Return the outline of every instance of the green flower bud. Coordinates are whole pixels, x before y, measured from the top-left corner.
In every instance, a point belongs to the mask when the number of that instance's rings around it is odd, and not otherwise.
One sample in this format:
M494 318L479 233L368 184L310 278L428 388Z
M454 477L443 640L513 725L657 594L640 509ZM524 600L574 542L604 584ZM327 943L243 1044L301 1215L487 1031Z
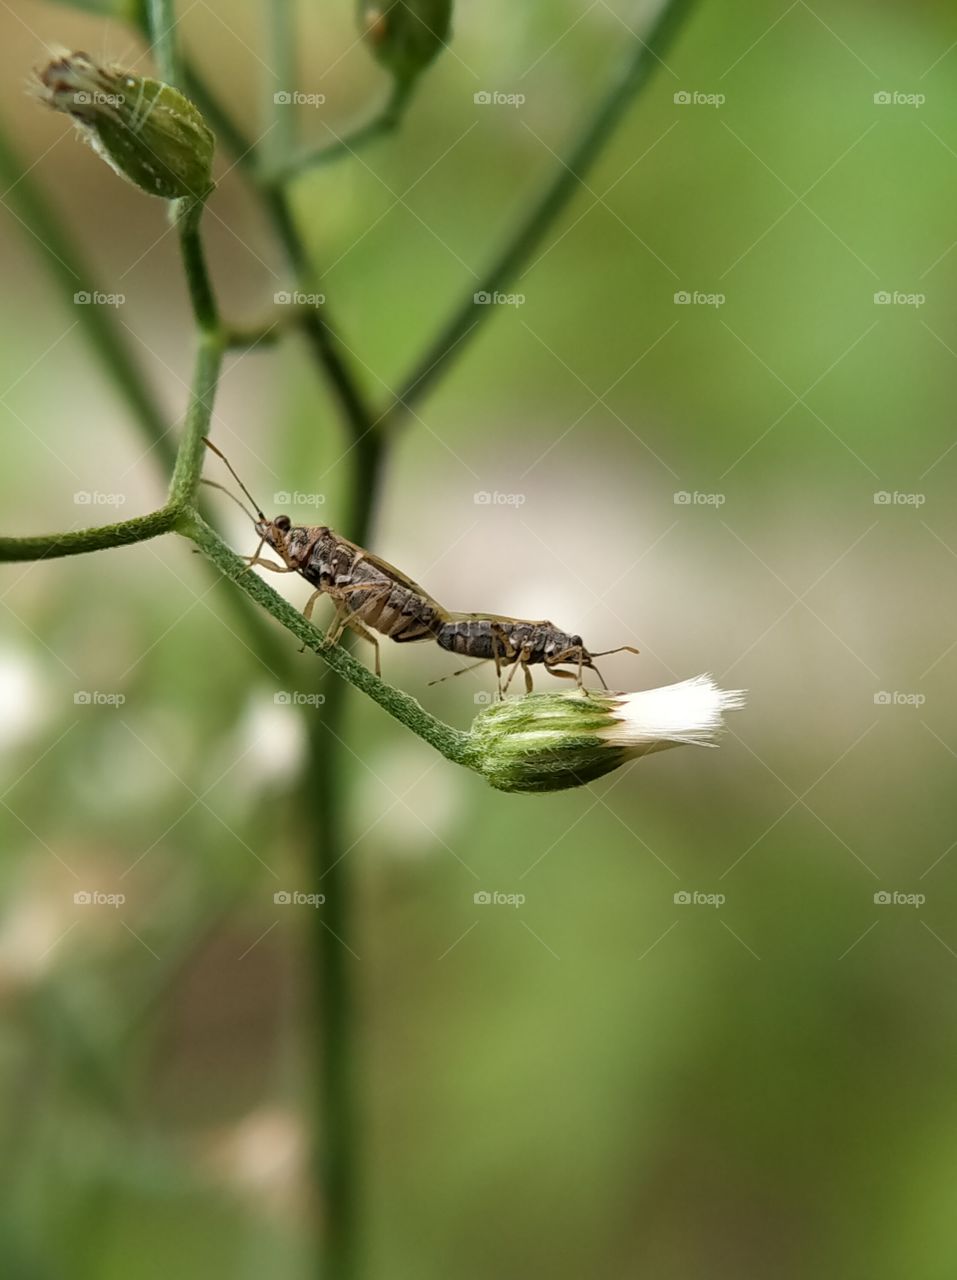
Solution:
M723 713L744 706L744 691L721 691L709 676L701 676L671 686L634 693L608 693L540 694L494 704L475 718L470 733L470 763L497 789L515 792L543 792L569 788L593 781L631 759L682 744L714 746L716 735L723 726Z
M449 40L453 0L359 0L359 27L378 61L390 70L397 83L403 86L409 86L438 54Z
M175 88L153 79L96 64L86 53L77 52L52 61L40 74L41 96L53 109L69 114L90 144L118 174L151 195L168 200L183 199L202 203L213 188L211 173L215 138L197 108Z

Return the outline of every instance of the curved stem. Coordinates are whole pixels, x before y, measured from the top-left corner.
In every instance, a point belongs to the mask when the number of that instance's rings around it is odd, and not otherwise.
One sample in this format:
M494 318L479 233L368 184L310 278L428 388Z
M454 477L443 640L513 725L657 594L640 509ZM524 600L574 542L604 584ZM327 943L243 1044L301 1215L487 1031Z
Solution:
M473 338L484 320L495 310L491 307L475 307L474 296L477 291L493 294L502 290L526 263L550 227L575 194L631 104L661 62L661 58L695 0L664 0L645 41L637 41L623 68L606 91L593 114L569 150L555 176L516 227L502 251L489 266L478 285L470 283L466 295L422 355L384 416L387 422L399 417L414 403L421 399L464 349L467 339Z
M17 537L0 537L0 561L13 562L56 558L87 553L141 542L171 531L175 527L179 512L170 504L154 512L108 525L44 535Z
M202 211L202 205L182 203L184 207L174 213L178 226L181 253L191 304L198 327L202 333L214 335L219 334L221 327L218 307L210 277L199 227Z

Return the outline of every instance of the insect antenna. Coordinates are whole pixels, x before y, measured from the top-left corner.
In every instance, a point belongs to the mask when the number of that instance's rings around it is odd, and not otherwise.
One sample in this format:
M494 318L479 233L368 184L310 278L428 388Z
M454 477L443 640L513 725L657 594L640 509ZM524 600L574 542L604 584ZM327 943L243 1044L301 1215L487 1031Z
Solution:
M257 513L259 520L265 522L266 518L258 504L240 478L224 453L204 435L203 440L204 444L222 460L242 491L252 504Z
M484 665L487 659L483 659L477 662L429 682L427 688L441 683L450 678L463 674L480 666Z
M255 523L258 517L254 514L229 490L223 485L212 480L207 479L203 477L200 482L209 487L213 487L227 495L243 512L248 517Z
M606 656L622 652L630 652L638 655L641 651L632 646L624 645L607 651L602 651L589 655L592 657Z

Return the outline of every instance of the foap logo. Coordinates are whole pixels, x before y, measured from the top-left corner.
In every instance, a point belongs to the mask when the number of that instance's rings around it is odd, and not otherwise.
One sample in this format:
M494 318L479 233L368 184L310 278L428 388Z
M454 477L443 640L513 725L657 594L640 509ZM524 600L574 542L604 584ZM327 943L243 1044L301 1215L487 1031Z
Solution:
M890 91L884 90L873 93L873 101L875 105L888 106L905 106L918 109L926 103L926 96L921 93L907 92L896 90Z
M79 706L107 706L116 708L125 705L126 697L122 692L84 691L75 691L73 698L73 704Z
M718 308L724 305L726 301L726 295L719 293L709 293L698 291L680 290L673 295L674 305L709 306L713 308Z
M78 505L109 506L117 507L124 505L127 499L125 494L113 493L105 493L98 491L79 491L73 494L73 502Z
M874 704L878 706L904 706L916 708L922 707L926 702L926 696L916 692L894 691L879 691L874 694L873 699Z
M478 105L509 106L515 108L521 107L527 100L525 95L520 93L506 93L498 91L483 90L473 94L473 104Z
M92 891L78 891L73 894L73 901L75 905L110 906L116 908L126 903L126 896L121 893L107 893L97 890Z
M509 906L517 908L525 904L527 897L523 894L508 893L497 891L479 891L473 894L473 904L480 905Z
M708 506L719 508L726 503L726 495L722 493L710 493L695 491L678 491L673 494L673 501L675 505Z
M473 703L477 706L482 706L491 705L495 700L494 695L487 691L478 691L473 696Z
M926 304L926 295L921 292L890 291L882 290L874 293L873 298L875 305L886 306L904 306L917 309Z
M673 901L675 905L707 906L718 909L726 903L726 895L719 893L706 893L699 891L680 890L673 893Z
M718 109L726 103L726 95L719 93L707 93L696 90L681 90L674 93L673 100L676 105L706 106Z
M281 90L273 94L273 101L275 105L286 105L318 107L324 105L326 101L326 95L319 93L308 93L296 90L291 91Z
M510 306L517 307L524 305L527 296L519 293L509 294L498 292L478 291L473 296L474 305Z
M309 906L316 908L325 904L326 898L324 894L303 892L298 890L291 891L278 891L273 894L273 901L275 905Z
M273 504L278 507L284 507L292 505L303 506L323 506L326 501L326 495L321 493L307 493L299 491L279 491L273 495Z
M875 505L890 506L911 506L920 509L926 502L926 494L913 492L889 491L878 491L873 494L873 501Z
M496 491L478 491L473 494L473 501L474 505L493 506L512 506L517 508L523 506L526 501L526 495L521 493L507 493Z
M99 91L90 92L86 91L78 91L73 96L73 102L79 106L98 106L117 107L123 105L126 100L123 94L112 94Z
M309 706L315 708L321 707L326 701L324 694L299 691L280 690L274 694L274 704L282 706Z
M295 290L293 291L279 291L273 294L274 304L281 306L315 307L323 306L326 300L325 295L320 293L309 293Z
M918 908L926 904L926 896L921 893L909 893L898 891L889 891L884 890L873 893L873 903L884 906L890 905Z
M75 292L72 299L75 305L107 306L116 308L124 305L126 301L126 295L121 293L107 293L95 290L91 291L84 290Z

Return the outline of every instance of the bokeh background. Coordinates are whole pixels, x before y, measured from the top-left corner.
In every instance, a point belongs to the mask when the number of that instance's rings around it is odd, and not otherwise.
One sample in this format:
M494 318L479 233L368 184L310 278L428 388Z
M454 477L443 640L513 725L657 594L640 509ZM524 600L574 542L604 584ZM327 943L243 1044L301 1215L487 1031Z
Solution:
M369 1274L390 1279L562 1276L941 1278L955 1273L957 894L952 694L957 648L954 410L957 387L957 16L947 3L704 0L576 200L496 312L396 440L371 545L453 607L552 617L599 648L636 643L643 654L606 660L613 687L647 688L706 671L750 696L718 751L669 751L578 791L535 799L495 794L354 696L348 720L348 856L360 901L351 962L361 999L364 1239ZM304 655L300 690L278 690L187 544L173 538L83 558L5 567L0 578L0 943L3 1272L10 1277L298 1276L308 1273L302 1184L308 1117L308 906L274 904L276 890L306 890L306 831L291 806L304 764L304 718L322 709L282 704L326 687L319 663ZM296 183L296 206L368 392L384 400L543 182L647 15L623 0L529 6L461 0L452 50L428 73L401 135ZM165 478L43 269L10 192L2 194L2 512L7 533L45 532L149 509L162 499ZM51 44L147 67L142 46L119 19L40 2L0 6L1 115L24 161L82 241L173 424L184 408L193 329L162 207L119 181L23 88ZM213 434L265 506L287 491L296 518L338 523L351 460L333 407L298 341L229 360ZM387 86L355 39L351 6L301 4L296 91L326 95L324 107L298 109L302 136L318 143L367 115ZM291 282L255 201L225 153L206 228L216 281L229 316L254 323ZM263 5L202 0L182 7L184 42L255 137L272 117ZM464 727L493 687L484 670L428 689L456 660L431 648L382 646L386 677ZM240 514L216 497L221 527L243 552L253 542ZM520 907L476 905L478 891L525 895ZM121 906L74 904L76 892L125 895ZM476 104L481 91L525 95L519 106ZM717 907L675 895L721 895Z

